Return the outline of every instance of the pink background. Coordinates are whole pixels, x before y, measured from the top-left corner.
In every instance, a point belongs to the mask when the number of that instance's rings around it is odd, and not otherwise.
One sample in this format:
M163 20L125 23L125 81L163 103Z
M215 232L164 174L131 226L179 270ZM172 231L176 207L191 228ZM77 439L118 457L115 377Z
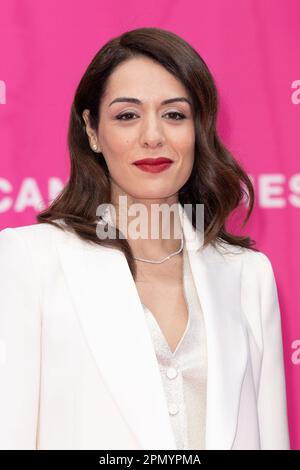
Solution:
M225 143L253 179L257 196L254 214L245 231L257 241L257 247L270 257L274 269L281 306L291 448L300 449L300 304L299 266L300 262L300 130L300 2L296 0L163 0L151 2L111 0L107 2L99 0L9 0L0 4L0 229L35 223L35 214L50 201L66 182L69 170L66 136L70 107L75 89L90 60L105 42L127 30L139 27L154 26L173 31L189 42L205 60L215 79L220 97L220 110L218 120L219 133Z

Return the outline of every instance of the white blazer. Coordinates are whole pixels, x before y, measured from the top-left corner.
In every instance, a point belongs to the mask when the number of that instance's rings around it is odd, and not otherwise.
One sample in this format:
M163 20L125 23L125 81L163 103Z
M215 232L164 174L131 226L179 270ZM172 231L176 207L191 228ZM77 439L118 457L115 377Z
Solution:
M90 245L71 232L64 232L45 223L8 229L0 231L0 449L122 449L177 450L156 356L137 289L124 254L113 248ZM270 261L264 254L219 243L219 251L210 245L197 251L199 238L184 211L184 232L192 271L204 315L207 339L208 365L206 431L206 449L290 449L289 441L280 313L274 275Z

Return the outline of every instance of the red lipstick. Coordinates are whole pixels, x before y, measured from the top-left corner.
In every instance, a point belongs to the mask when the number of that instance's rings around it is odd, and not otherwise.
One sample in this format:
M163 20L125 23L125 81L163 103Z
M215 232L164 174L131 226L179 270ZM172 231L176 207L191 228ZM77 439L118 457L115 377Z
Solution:
M148 158L140 159L134 162L134 166L135 164L140 170L152 173L157 173L165 170L169 168L173 162L172 160L166 157L157 157L153 158Z

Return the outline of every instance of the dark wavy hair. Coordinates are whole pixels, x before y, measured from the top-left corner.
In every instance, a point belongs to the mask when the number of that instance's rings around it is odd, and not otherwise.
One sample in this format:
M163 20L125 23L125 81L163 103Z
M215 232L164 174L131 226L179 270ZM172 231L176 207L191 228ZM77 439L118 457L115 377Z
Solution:
M194 165L190 177L178 193L179 204L191 204L193 214L197 204L204 204L204 247L211 242L214 246L218 240L257 251L253 246L256 242L245 236L238 236L228 232L225 227L227 219L234 209L238 208L245 198L247 205L247 211L243 226L247 223L254 206L254 189L248 175L221 142L216 130L216 123L218 104L217 90L212 76L206 64L194 48L176 34L159 28L147 27L128 31L106 43L96 54L87 68L77 87L71 110L68 133L68 144L71 161L71 170L69 180L63 189L48 207L36 216L38 223L49 223L61 229L71 230L85 241L116 248L124 252L134 279L136 275L136 267L132 252L127 240L118 236L118 229L116 238L99 239L96 232L96 210L98 205L111 202L111 195L109 173L105 160L91 150L82 114L85 108L90 110L90 126L97 131L99 122L99 107L106 88L108 77L120 63L137 56L145 56L157 62L182 82L192 99L195 133ZM56 223L54 219L64 219L65 228Z

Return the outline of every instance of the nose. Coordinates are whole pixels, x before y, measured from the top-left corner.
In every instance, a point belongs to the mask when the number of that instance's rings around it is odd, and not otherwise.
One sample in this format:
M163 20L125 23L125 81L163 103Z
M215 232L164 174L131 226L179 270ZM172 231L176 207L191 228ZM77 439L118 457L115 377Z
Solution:
M146 119L144 125L142 126L140 139L141 139L142 146L152 147L155 148L158 146L162 146L165 142L165 138L162 127L158 122L157 117L150 117Z

